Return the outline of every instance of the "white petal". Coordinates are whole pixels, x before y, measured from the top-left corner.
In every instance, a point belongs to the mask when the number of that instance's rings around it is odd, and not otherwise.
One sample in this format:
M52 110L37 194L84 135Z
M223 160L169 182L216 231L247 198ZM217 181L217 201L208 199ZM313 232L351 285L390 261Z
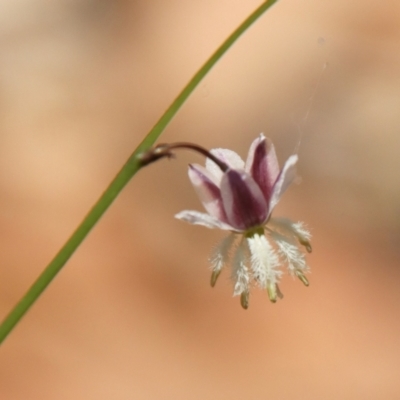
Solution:
M196 211L188 211L184 210L174 216L176 218L194 225L201 225L213 229L215 228L223 230L229 230L234 231L234 229L229 225L207 214Z
M298 155L292 155L286 162L274 186L272 195L270 203L270 210L269 208L270 213L279 201L282 195L288 187L296 177L296 173L295 166L298 160Z
M254 236L247 238L248 243L251 255L251 267L254 278L262 288L266 288L270 285L275 285L278 281L282 273L278 270L279 264L279 258L271 245L264 235L255 234Z
M244 162L239 155L235 152L231 150L227 149L223 149L217 148L219 149L212 149L211 152L214 155L229 166L230 168L235 169L244 169ZM222 179L223 173L219 167L211 160L207 158L206 161L206 169L215 177L218 183Z

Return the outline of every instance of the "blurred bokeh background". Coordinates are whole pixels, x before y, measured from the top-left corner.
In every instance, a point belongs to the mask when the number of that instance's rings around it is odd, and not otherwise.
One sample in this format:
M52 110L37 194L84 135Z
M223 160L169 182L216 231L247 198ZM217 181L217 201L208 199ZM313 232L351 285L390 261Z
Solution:
M400 294L399 287L400 235L400 2L363 0L350 1L281 0L259 20L209 74L164 133L160 141L193 141L208 147L229 147L245 157L251 141L262 131L274 141L281 164L295 149L301 136L299 172L303 182L290 188L274 214L305 221L312 231L314 252L307 258L312 269L309 289L286 275L280 286L286 297L273 306L264 292L253 291L249 310L242 311L226 270L213 290L209 285L208 255L223 233L183 224L172 217L183 209L202 209L187 178L187 162L204 162L198 155L182 152L174 162L161 161L138 173L55 280L5 342L0 351L0 396L1 400L176 399L379 399L400 399ZM150 128L198 68L237 25L260 4L254 0L191 1L63 0L3 0L0 4L0 313L4 317L60 248Z

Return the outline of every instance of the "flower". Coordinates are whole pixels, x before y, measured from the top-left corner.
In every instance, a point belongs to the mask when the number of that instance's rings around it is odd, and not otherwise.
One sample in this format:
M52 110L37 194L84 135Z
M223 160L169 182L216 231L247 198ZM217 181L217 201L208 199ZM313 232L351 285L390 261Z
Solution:
M310 234L302 222L296 223L284 218L272 218L271 214L284 192L296 176L295 167L298 160L298 155L291 155L280 171L273 143L262 134L251 143L246 163L241 159L239 155L229 149L212 149L211 154L227 166L225 170L207 157L205 168L197 164L189 165L189 177L207 213L195 211L183 211L177 214L175 218L197 225L225 230L231 232L215 249L210 259L212 266L211 286L214 286L224 266L230 264L232 268L231 276L234 284L234 296L240 296L242 307L247 309L249 300L250 288L254 282L260 287L267 290L269 298L274 303L278 297L282 297L278 284L282 276L281 265L286 264L289 274L296 276L308 287L308 281L304 275L309 269L306 263L304 254L299 245L303 245L307 251L311 253Z

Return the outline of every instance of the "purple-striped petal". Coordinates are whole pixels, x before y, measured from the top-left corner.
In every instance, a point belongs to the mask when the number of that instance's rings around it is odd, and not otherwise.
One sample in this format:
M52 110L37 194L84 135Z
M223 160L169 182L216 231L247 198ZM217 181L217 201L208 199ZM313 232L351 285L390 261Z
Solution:
M212 148L211 153L218 158L223 162L233 169L244 169L244 162L239 155L235 152L231 150L227 149L222 149L218 148L213 150ZM207 158L206 161L206 169L217 179L217 183L220 183L221 179L222 179L223 173L219 167L211 160Z
M249 173L258 185L263 193L268 204L270 201L274 185L279 175L279 166L274 147L271 141L262 134L256 139L255 139L251 145L246 162L245 170Z
M223 230L235 230L234 228L227 224L207 214L196 211L188 211L184 210L174 216L176 218L194 225L201 225L211 229L217 228Z
M215 179L211 173L201 166L195 164L189 166L188 174L192 184L199 198L207 212L212 216L224 222L227 222L227 220L222 202L220 188L216 185Z
M296 169L295 167L298 160L298 155L293 155L288 158L274 186L269 206L270 213L276 205L287 188L293 181L296 177Z
M239 230L246 230L250 228L258 226L264 223L268 215L268 206L263 194L258 186L249 174L243 171L232 170L228 170L224 175L221 182L221 194L225 211L228 221L228 223Z

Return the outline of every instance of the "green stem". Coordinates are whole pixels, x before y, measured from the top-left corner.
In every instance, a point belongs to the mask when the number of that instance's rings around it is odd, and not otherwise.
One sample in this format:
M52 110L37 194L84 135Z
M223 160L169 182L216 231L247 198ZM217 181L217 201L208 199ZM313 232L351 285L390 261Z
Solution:
M226 40L207 61L193 77L165 112L133 153L106 190L81 223L76 230L50 263L0 325L0 344L4 340L65 264L93 227L125 186L141 167L137 155L151 147L155 142L183 104L196 87L209 71L241 35L246 30L268 9L278 0L270 0L265 2L248 17Z

